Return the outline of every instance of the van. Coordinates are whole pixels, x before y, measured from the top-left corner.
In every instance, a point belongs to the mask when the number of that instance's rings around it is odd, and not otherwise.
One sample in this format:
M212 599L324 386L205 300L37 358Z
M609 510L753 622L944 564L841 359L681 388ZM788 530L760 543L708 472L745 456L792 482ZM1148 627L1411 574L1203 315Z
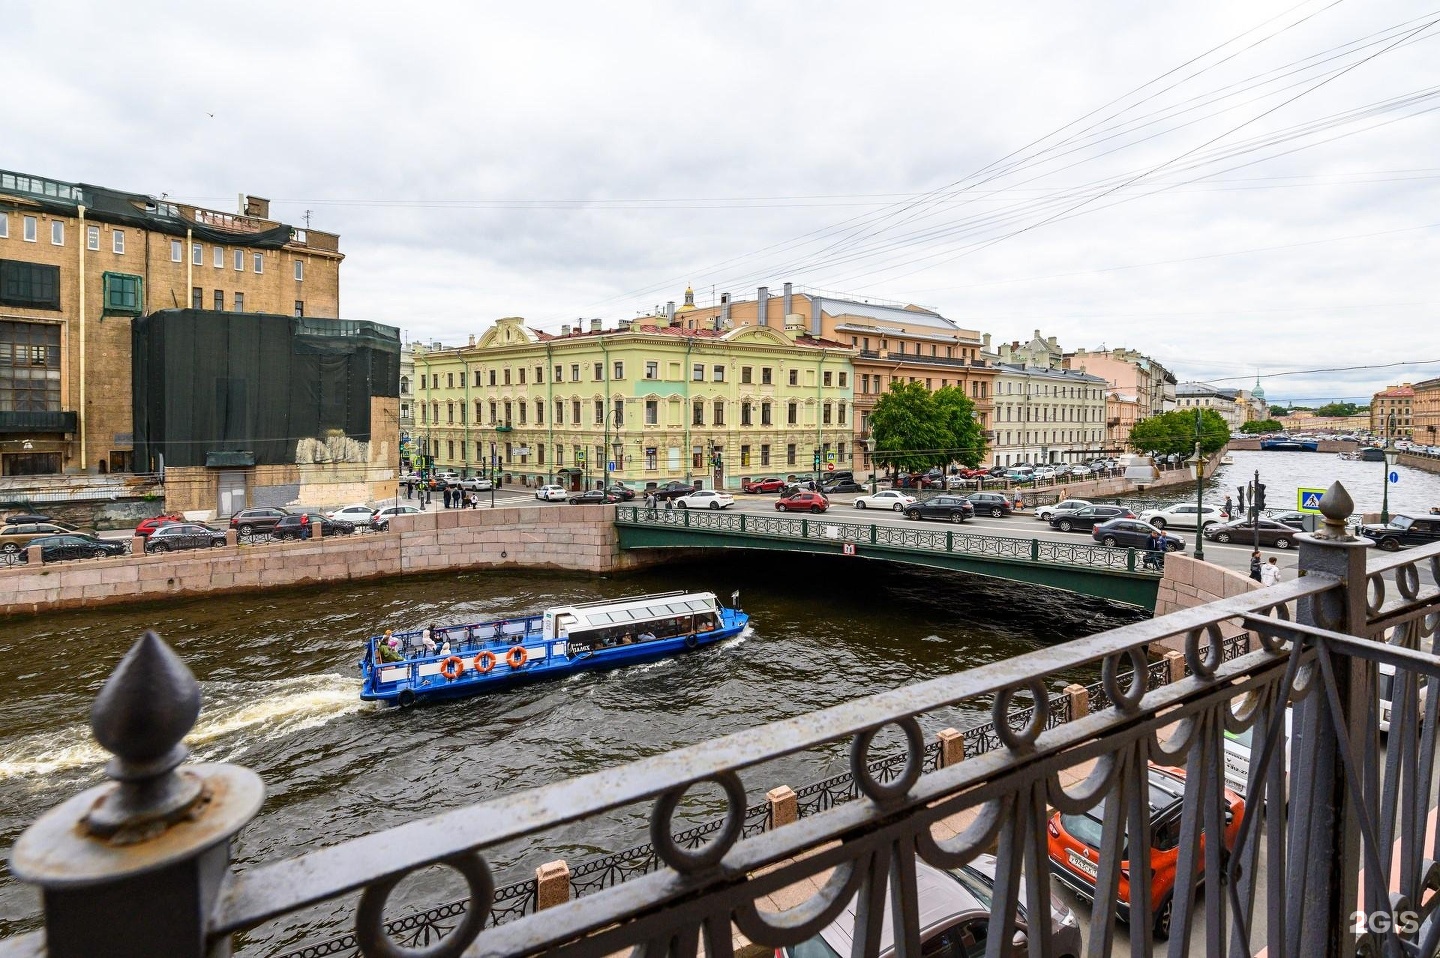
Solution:
M1252 761L1259 761L1259 754L1251 751L1255 733L1254 724L1240 732L1224 731L1223 773L1227 786L1249 800L1248 785ZM1285 754L1281 761L1283 766L1288 768L1291 741L1293 714L1288 706L1285 711Z
M1396 693L1395 684L1396 670L1393 665L1379 662L1377 670L1379 718L1379 731L1389 734L1394 697ZM1417 719L1423 718L1426 692L1425 677L1419 676L1418 692Z

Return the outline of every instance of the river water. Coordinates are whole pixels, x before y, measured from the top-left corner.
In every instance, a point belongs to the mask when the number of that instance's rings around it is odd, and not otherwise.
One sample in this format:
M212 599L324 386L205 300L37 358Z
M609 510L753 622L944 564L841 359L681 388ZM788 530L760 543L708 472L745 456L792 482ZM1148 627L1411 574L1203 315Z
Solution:
M240 863L270 861L437 812L602 768L903 684L956 671L1136 620L1144 614L1099 600L1009 583L851 559L734 552L721 559L612 578L528 572L475 572L9 620L0 637L6 668L0 676L0 852L5 855L24 826L63 797L101 781L104 756L88 736L88 708L97 688L141 629L154 628L177 649L202 683L205 709L189 743L196 758L237 762L259 772L268 786L264 808L237 845ZM362 637L378 631L504 617L553 605L678 588L740 593L753 628L727 644L675 659L437 706L387 711L360 702L356 662ZM572 861L646 842L643 808L501 849L489 856L500 883L531 877L535 865L560 856ZM244 954L273 954L340 930L354 915L345 903L260 929L248 939ZM838 749L792 757L745 779L752 804L777 784L802 785L842 770L844 754ZM36 926L37 896L0 868L0 938ZM450 880L428 875L400 886L391 914L461 896ZM722 810L714 795L701 794L687 801L676 821L708 821ZM927 734L948 723L962 728L989 718L977 712L927 717ZM1056 677L1056 691L1070 680L1093 681L1090 674Z

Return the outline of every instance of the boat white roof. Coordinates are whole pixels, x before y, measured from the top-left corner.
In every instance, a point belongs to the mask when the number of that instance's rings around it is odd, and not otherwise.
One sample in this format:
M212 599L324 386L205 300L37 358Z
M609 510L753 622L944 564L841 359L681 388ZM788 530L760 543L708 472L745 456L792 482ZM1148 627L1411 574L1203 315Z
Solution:
M569 613L593 627L627 624L672 616L714 611L716 607L716 595L708 593L680 593L668 595L641 597L609 603L554 609L555 614Z

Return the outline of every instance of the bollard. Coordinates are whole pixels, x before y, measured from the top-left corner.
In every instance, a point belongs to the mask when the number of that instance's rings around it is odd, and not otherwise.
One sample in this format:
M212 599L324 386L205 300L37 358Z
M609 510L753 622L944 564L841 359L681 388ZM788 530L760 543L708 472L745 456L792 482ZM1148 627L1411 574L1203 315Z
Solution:
M145 537L133 536L130 541L130 555L143 555L146 551L145 547L147 540Z
M961 732L953 728L947 728L938 732L936 736L941 745L940 764L942 768L957 764L964 760L964 738Z
M775 828L792 823L798 820L798 799L796 793L788 786L783 785L772 789L766 793L766 798L769 805L769 828Z
M570 900L570 883L571 873L567 863L562 859L543 864L535 869L537 896L536 903L537 911L563 904Z
M26 559L28 564L33 565L39 565L43 564L42 547L33 545L26 548Z
M315 540L320 540L324 538L324 530L323 523L311 521L310 525L311 533L311 538Z
M1073 721L1086 717L1089 713L1089 695L1088 690L1085 686L1077 684L1070 684L1062 691L1069 699L1069 720Z
M189 752L181 741L194 725L200 710L200 687L182 660L153 632L148 632L130 648L101 690L90 709L93 737L114 756L105 769L112 782L87 790L50 810L21 834L12 851L11 870L20 880L41 887L44 913L44 954L49 958L147 958L160 955L187 958L229 955L228 941L209 945L208 921L229 871L230 841L259 811L265 788L256 773L230 764L184 764Z
M234 528L231 528L226 530L226 543L228 547L236 547L238 544L238 530Z
M1186 666L1184 654L1178 651L1170 650L1165 653L1164 658L1169 668L1169 683L1175 683L1184 679Z

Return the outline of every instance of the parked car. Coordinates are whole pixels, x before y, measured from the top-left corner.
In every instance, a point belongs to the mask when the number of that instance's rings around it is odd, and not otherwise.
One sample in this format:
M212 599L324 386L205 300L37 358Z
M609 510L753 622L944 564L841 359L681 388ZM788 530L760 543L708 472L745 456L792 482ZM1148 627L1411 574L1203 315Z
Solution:
M799 491L778 500L775 505L776 510L781 512L794 511L817 513L825 512L829 507L829 502L826 496L820 492Z
M1220 507L1206 505L1201 508L1194 503L1179 503L1160 509L1144 510L1138 518L1153 525L1160 530L1172 525L1176 527L1194 529L1199 525L1202 529L1206 525L1228 521L1228 517Z
M1273 513L1268 518L1290 526L1297 531L1304 531L1308 514L1299 511L1291 510Z
M538 488L535 494L536 500L565 502L568 498L568 494L563 486L552 484L547 484Z
M1094 470L1089 466L1085 464L1075 464L1070 466L1067 474L1069 478L1080 479L1088 478Z
M859 509L884 509L902 513L906 506L918 501L915 497L897 490L883 490L870 495L865 495L855 498L853 505Z
M692 490L690 494L681 496L675 498L676 505L683 509L704 509L719 510L733 505L735 500L730 494L716 490Z
M975 507L964 497L946 494L939 494L911 504L904 508L904 517L911 520L930 519L943 519L956 523L961 523L973 517L976 512Z
M147 553L162 551L166 552L226 546L227 541L227 533L212 529L202 524L179 522L165 525L157 529L147 538L144 548Z
M1207 525L1203 532L1205 539L1223 543L1236 542L1243 544L1251 544L1255 541L1256 525L1248 520L1238 520L1231 522ZM1259 544L1280 549L1290 549L1295 543L1296 529L1284 523L1261 517L1259 521Z
M1394 515L1388 525L1374 524L1362 524L1360 535L1373 540L1378 548L1388 551L1396 551L1403 547L1429 544L1440 540L1440 516L1429 516L1417 518L1403 515Z
M490 491L495 488L493 481L489 478L475 476L477 477L470 477L460 480L459 485L462 490L474 492L485 491Z
M1042 466L1035 469L1032 476L1035 480L1050 480L1056 478L1057 472L1055 468L1047 466Z
M695 492L696 490L693 484L673 480L652 490L647 490L647 494L652 494L656 497L657 501L676 500Z
M965 496L974 509L976 515L989 515L996 518L1011 515L1013 511L1011 499L1006 495L1000 493L986 492L976 492Z
M614 482L606 487L606 492L614 496L621 502L635 500L636 493L625 485L619 482Z
M142 538L147 537L158 528L168 523L181 522L185 521L183 514L174 512L140 520L135 528L134 535Z
M345 520L331 520L318 512L283 515L271 531L272 538L281 539L300 539L302 527L307 525L312 529L319 525L324 536L347 535L354 532L355 525Z
M38 514L16 514L5 518L4 525L23 524L45 522L53 522L54 520L49 516Z
M777 477L768 477L757 479L750 479L742 482L742 492L750 494L773 493L782 491L787 485L786 481Z
M1081 499L1068 499L1049 505L1040 506L1036 511L1036 518L1047 521L1059 513L1069 513L1093 505L1089 501Z
M1077 510L1056 515L1049 520L1051 527L1063 532L1069 532L1075 530L1083 531L1093 528L1096 524L1117 518L1134 519L1134 513L1127 507L1103 504L1086 506Z
M127 555L130 550L128 540L102 540L90 534L76 532L43 536L31 540L28 545L41 547L41 559L45 563L86 558L103 558Z
M1228 787L1254 805L1254 801L1248 791L1251 764L1260 757L1252 752L1255 729L1253 725L1237 732L1232 732L1227 727L1224 731L1223 774ZM1284 714L1284 729L1286 737L1285 758L1281 760L1288 767L1290 741L1292 726L1292 710L1287 707Z
M370 526L375 516L375 511L369 507L362 504L357 504L344 507L326 514L327 518L334 520L341 520L349 522L356 526Z
M277 507L257 507L239 511L230 518L230 527L236 529L241 538L255 533L269 533L274 529L281 519L290 514L288 510Z
M843 480L829 481L823 484L820 491L827 495L862 492L866 491L864 486L852 480L844 479Z
M382 507L377 510L372 521L387 521L392 517L398 515L406 515L419 514L423 511L415 506L406 504L392 505Z
M938 869L920 860L915 863L917 910L921 927L919 931L919 954L928 958L970 958L984 955L994 906L996 858L982 853L970 863L953 869ZM776 958L847 958L852 952L858 902L853 898L834 921L811 938L795 946L776 950ZM1082 934L1072 910L1052 893L1046 918L1050 923L1050 953L1065 958L1078 958L1082 951ZM1014 947L1003 954L1019 956L1028 953L1028 933L1036 917L1025 898L1026 882L1021 879ZM878 942L877 958L890 958L896 953L893 926L886 917ZM888 889L882 891L885 903L890 901Z
M579 492L570 495L567 501L571 504L583 505L588 504L614 504L621 501L619 497L609 491L596 489Z
M1151 847L1142 852L1146 861L1136 861L1136 849L1127 850L1127 860L1121 862L1117 894L1117 915L1126 922L1144 918L1158 940L1169 938L1180 849L1182 814L1184 806L1185 770L1151 764L1148 775ZM1095 808L1077 814L1054 813L1050 819L1048 849L1054 877L1090 901L1095 897L1106 800L1102 799ZM1224 822L1222 840L1225 849L1233 849L1246 811L1245 800L1229 789L1224 789ZM1131 916L1129 878L1133 866L1148 867L1151 872L1151 900L1144 916ZM1204 854L1197 856L1196 868L1204 869ZM1202 850L1206 839L1202 831L1198 840Z
M1174 552L1183 551L1186 544L1184 539L1171 533L1165 532L1135 518L1114 518L1094 526L1092 530L1092 539L1108 547L1130 547L1142 549L1147 547L1149 538L1152 532L1159 532L1164 540L1166 552Z
M86 531L79 530L67 524L50 521L42 522L18 523L0 528L0 551L11 554L19 552L25 548L32 542L40 538L60 534L76 533L85 534Z

